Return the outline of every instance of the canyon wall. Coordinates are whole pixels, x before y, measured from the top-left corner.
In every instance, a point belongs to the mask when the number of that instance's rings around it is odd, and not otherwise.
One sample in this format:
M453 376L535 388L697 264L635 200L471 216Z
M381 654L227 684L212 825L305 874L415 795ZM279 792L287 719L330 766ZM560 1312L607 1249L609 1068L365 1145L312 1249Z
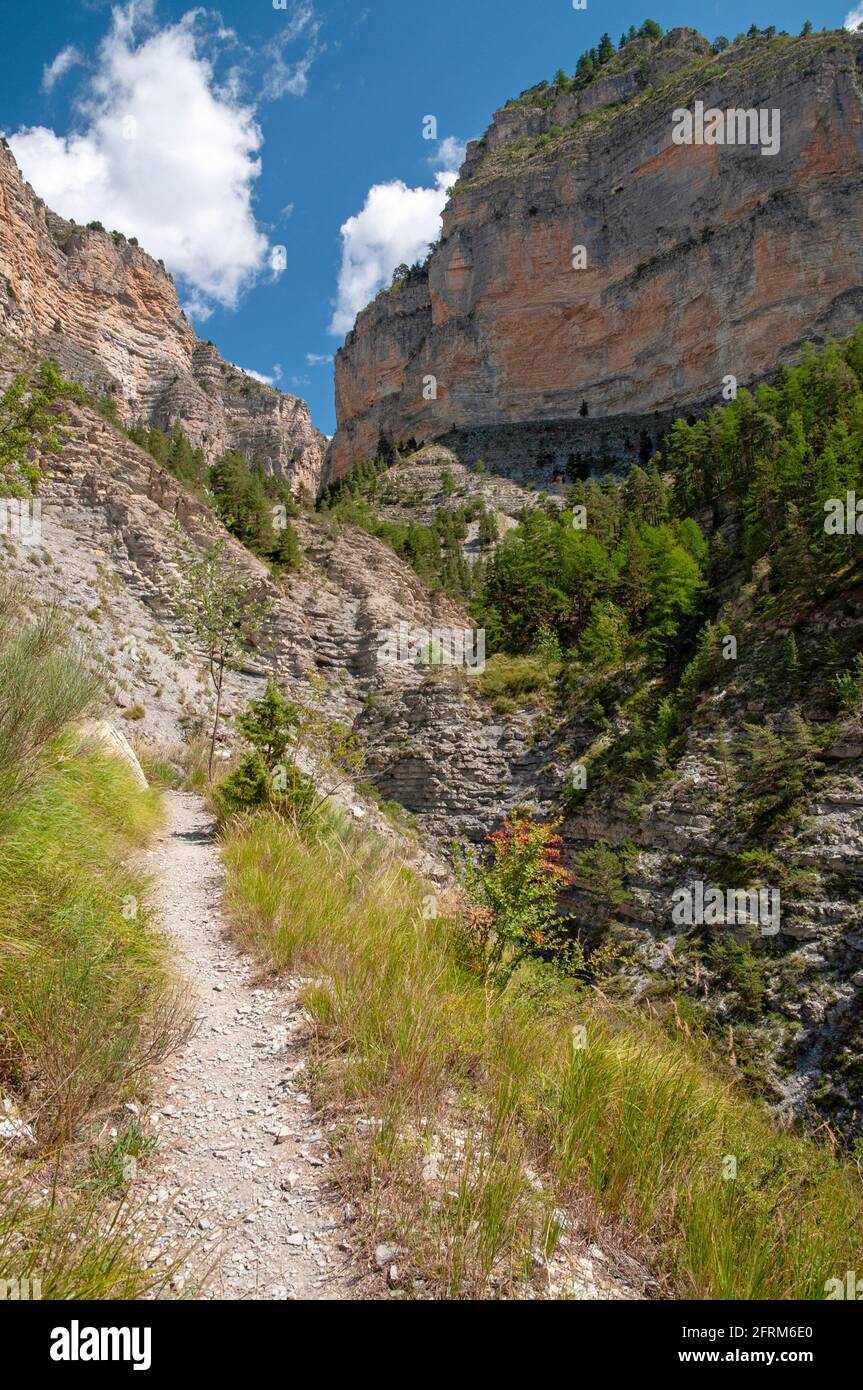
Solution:
M313 426L306 402L260 383L223 359L213 345L199 340L179 304L172 276L133 242L120 235L67 222L53 213L25 182L8 147L0 145L0 331L6 339L56 362L66 375L97 394L110 393L122 421L169 428L176 422L211 461L228 449L244 449L249 459L298 488L317 492L326 440Z
M440 438L467 458L541 475L560 468L573 472L584 460L632 462L645 432L653 443L673 414L694 414L720 400L724 376L752 385L795 356L802 342L850 332L863 314L863 107L860 76L863 36L838 33L741 41L717 55L694 30L678 29L655 41L640 38L627 46L580 92L542 84L496 113L484 138L472 144L444 213L442 237L425 268L383 293L361 314L336 359L337 432L328 452L327 479L374 454L382 429L401 445ZM672 113L701 99L707 107L778 110L781 148L771 156L756 145L674 144ZM573 267L573 247L586 249L586 269Z

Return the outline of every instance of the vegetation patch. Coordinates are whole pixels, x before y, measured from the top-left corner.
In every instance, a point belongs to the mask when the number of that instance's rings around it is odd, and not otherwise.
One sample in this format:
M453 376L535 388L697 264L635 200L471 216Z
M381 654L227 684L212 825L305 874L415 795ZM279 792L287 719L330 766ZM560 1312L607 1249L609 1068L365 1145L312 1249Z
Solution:
M124 762L83 743L73 723L100 711L102 686L55 610L30 610L26 594L6 585L0 589L0 933L0 1089L27 1120L25 1158L4 1155L0 1177L0 1279L23 1279L40 1272L43 1297L137 1297L164 1284L164 1275L147 1274L136 1251L125 1205L106 1214L80 1172L79 1145L86 1147L91 1122L110 1115L146 1085L147 1069L187 1036L188 1019L169 956L147 901L148 882L133 862L162 818L158 794L140 791ZM32 1196L45 1183L48 1162L50 1198Z
M616 1007L582 980L535 956L522 956L504 980L464 945L484 929L477 912L515 931L524 922L517 885L531 855L506 860L510 891L496 878L497 898L445 901L412 875L388 849L330 810L303 826L266 814L233 827L226 836L227 899L234 932L268 972L298 971L312 978L305 1000L318 1028L313 1074L316 1094L342 1125L337 1158L345 1188L360 1198L370 1242L383 1235L408 1248L411 1269L450 1297L514 1297L526 1288L534 1258L552 1259L567 1226L586 1200L653 1255L654 1269L678 1294L702 1298L823 1298L825 1279L853 1265L853 1233L863 1215L858 1170L809 1137L777 1129L756 1103L715 1072L702 1042ZM727 1155L735 1157L736 1177L728 1179Z

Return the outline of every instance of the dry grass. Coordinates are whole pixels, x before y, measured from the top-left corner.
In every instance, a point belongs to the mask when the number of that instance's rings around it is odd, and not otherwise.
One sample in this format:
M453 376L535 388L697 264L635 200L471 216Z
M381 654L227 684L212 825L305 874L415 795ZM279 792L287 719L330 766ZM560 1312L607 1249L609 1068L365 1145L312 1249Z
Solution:
M764 1111L716 1073L699 1044L670 1039L648 1019L527 968L502 997L491 994L459 961L458 934L446 917L423 918L428 889L370 838L331 812L309 833L266 816L233 827L225 839L229 912L236 933L268 972L290 969L316 979L305 996L318 1030L315 1076L318 1096L345 1120L341 1159L347 1181L361 1187L370 1227L408 1246L413 1267L449 1296L518 1296L535 1255L550 1256L560 1235L552 1212L591 1204L606 1221L654 1253L656 1273L681 1296L718 1299L822 1298L826 1280L859 1266L863 1195L858 1168L804 1135L778 1131ZM429 1177L429 1154L440 1149L439 1175ZM727 1180L728 1156L737 1162L737 1178Z

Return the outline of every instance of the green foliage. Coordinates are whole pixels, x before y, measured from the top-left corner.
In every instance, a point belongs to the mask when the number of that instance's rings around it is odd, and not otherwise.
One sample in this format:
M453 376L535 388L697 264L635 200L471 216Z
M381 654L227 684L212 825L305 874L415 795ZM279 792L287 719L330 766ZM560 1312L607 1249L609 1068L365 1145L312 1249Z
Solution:
M493 514L486 512L477 499L461 506L444 506L437 509L431 524L420 522L393 522L382 519L372 508L370 501L374 496L373 476L358 474L352 483L344 483L330 500L322 499L321 510L340 524L355 525L381 540L412 567L431 590L442 589L458 600L466 603L477 590L482 569L472 569L462 552L469 521L479 519L481 544L489 545L497 529Z
M748 797L747 818L751 829L763 830L777 822L813 783L813 756L816 748L814 736L798 708L792 708L780 728L772 717L757 725L747 724L745 756Z
M492 510L484 509L480 515L478 533L478 540L481 548L484 549L497 543L500 536L500 530L496 514Z
M122 1196L128 1184L135 1177L138 1163L146 1161L157 1148L157 1139L143 1130L139 1121L133 1117L120 1131L117 1135L90 1151L87 1158L89 1177L88 1185L93 1188L101 1195L116 1197Z
M783 655L785 670L792 688L796 687L801 674L802 667L799 649L794 633L790 631L785 640Z
M39 1149L58 1148L63 1158L62 1194L45 1194L43 1173L33 1182L21 1171L0 1179L0 1280L40 1278L44 1299L137 1298L163 1287L165 1279L142 1270L124 1208L107 1215L98 1204L106 1192L116 1192L124 1156L143 1156L147 1144L121 1138L89 1164L94 1186L79 1194L72 1183L75 1154L92 1118L106 1116L136 1094L143 1073L186 1040L189 1022L164 941L147 902L149 884L137 864L161 816L156 794L140 791L124 762L84 743L68 726L97 710L103 696L93 675L53 609L27 620L24 601L11 605L8 588L0 599L0 1090L17 1098L32 1122Z
M551 627L544 627L539 630L533 646L533 655L546 666L558 666L562 658L562 650L558 636Z
M364 758L352 726L329 715L326 710L326 685L320 678L313 677L288 701L270 677L263 699L252 702L236 722L250 750L237 768L212 793L214 808L221 821L235 813L266 810L301 824L311 823L334 793L347 783L356 784L364 771ZM303 766L315 770L312 776L300 770Z
M230 532L254 553L289 570L298 568L301 560L297 536L288 517L295 512L295 505L289 489L274 478L266 476L259 469L251 468L243 452L227 452L209 471L208 482L219 518Z
M226 819L228 815L265 807L269 804L272 787L269 771L261 754L256 748L245 757L239 765L214 791L214 805L220 820Z
M256 749L260 751L267 769L271 771L282 762L294 739L294 734L299 721L299 711L297 706L287 701L278 688L273 678L269 677L263 699L251 702L246 711L237 718L237 725L244 738Z
M0 496L25 497L37 491L41 474L35 454L57 455L62 449L65 416L60 406L65 399L81 403L85 398L82 389L65 381L53 363L43 362L33 377L23 373L16 374L0 397Z
M608 33L602 34L598 50L598 60L600 64L604 64L614 57L615 51L614 46Z
M729 936L721 936L711 942L706 953L708 964L725 984L736 993L738 1001L738 1015L745 1019L754 1021L762 1016L766 987L763 962L748 945L738 942Z
M190 490L201 493L207 479L207 467L201 448L193 448L179 424L175 424L169 433L141 425L134 425L128 432L130 438L147 452Z
M289 519L297 514L296 502L287 484L250 466L242 451L228 452L208 469L202 449L193 447L178 423L168 432L138 424L128 430L128 436L187 488L205 501L211 501L221 522L246 548L267 561L278 571L291 572L301 567L302 557L296 532Z
M248 645L257 639L270 611L271 602L260 597L257 585L249 581L229 551L227 541L221 540L202 552L189 553L179 549L176 558L176 589L179 609L203 648L215 695L215 710L210 742L208 770L211 778L220 718L225 671L234 667Z
M58 607L38 608L34 617L29 614L31 600L22 588L0 580L0 824L37 780L47 748L68 723L96 713L106 700L104 689L85 652L69 634L67 623Z
M831 687L836 710L843 715L850 714L857 708L863 698L863 653L858 653L853 668L837 673L833 678Z
M143 1066L162 1056L182 1038L186 1022L171 977L166 950L146 902L147 881L135 864L136 853L158 822L158 806L153 794L137 792L130 770L118 759L79 747L81 740L64 735L46 748L38 773L0 830L0 1079L30 1092L40 1138L46 1143L70 1140L88 1115L129 1098Z
M693 638L700 612L708 548L694 520L664 521L669 506L667 490L657 472L635 469L625 484L580 484L570 490L569 505L585 509L587 528L573 525L578 513L537 508L523 516L519 526L507 532L485 567L483 590L474 603L474 614L486 629L488 645L512 652L532 650L541 630L554 632L562 649L575 648L581 660L601 669L620 661L629 652L646 654L658 661Z
M578 641L578 653L580 658L598 670L606 666L613 665L621 660L626 649L627 621L625 613L610 600L597 600L592 607L587 621Z
M490 700L499 713L509 713L518 705L537 702L554 694L555 677L560 666L551 653L552 649L550 644L542 654L519 656L495 655L488 659L482 672L476 679L476 684L483 695Z
M674 474L674 509L681 517L730 498L742 509L747 558L753 562L765 555L774 556L778 574L786 583L809 577L821 585L850 565L861 564L856 535L831 534L825 530L825 502L853 492L863 496L863 328L843 346L830 342L820 352L808 346L798 367L778 370L772 385L760 387L753 395L742 389L734 400L691 425L678 420L663 442L658 465Z
M269 677L264 697L258 701L252 701L245 712L237 718L237 726L252 750L241 763L215 790L214 799L218 815L223 821L230 814L266 808L278 814L301 820L310 813L316 801L314 782L299 771L288 752L295 747L301 716L300 708L284 698L273 679Z
M497 1298L523 1287L524 1252L534 1250L542 1218L524 1229L525 1165L541 1173L546 1207L582 1209L586 1194L601 1215L644 1242L669 1292L701 1299L820 1299L825 1295L825 1278L848 1267L849 1235L863 1218L859 1171L835 1147L780 1126L733 1081L716 1073L703 1047L680 1031L670 1039L651 1017L611 1006L602 991L582 989L560 972L544 970L544 1009L536 1010L531 986L540 964L526 959L510 990L497 992L464 964L463 938L448 906L345 817L315 824L308 833L271 816L238 825L226 844L227 904L234 930L266 971L285 970L314 979L304 998L314 1021L316 1099L348 1125L359 1112L373 1120L341 1155L373 1220L403 1234L411 1262L445 1296L488 1296L490 1274ZM416 1201L430 1131L438 1135L456 1124L466 1137L465 1162L446 1170L425 1201ZM738 1178L723 1182L723 1158L737 1156ZM517 919L525 902L513 867ZM494 903L511 901L503 889L492 893Z
M628 844L616 851L602 840L580 855L574 868L574 881L595 895L611 908L628 900L630 895L625 886L626 862L632 847Z
M559 864L562 841L552 825L532 821L527 813L516 809L488 839L490 851L488 861L476 863L466 858L463 863L463 879L466 889L485 912L472 916L465 930L465 954L484 980L495 989L504 989L520 964L529 956L541 953L566 974L584 967L584 955L578 942L566 932L565 921L557 916L556 905L561 887L569 882L569 875Z

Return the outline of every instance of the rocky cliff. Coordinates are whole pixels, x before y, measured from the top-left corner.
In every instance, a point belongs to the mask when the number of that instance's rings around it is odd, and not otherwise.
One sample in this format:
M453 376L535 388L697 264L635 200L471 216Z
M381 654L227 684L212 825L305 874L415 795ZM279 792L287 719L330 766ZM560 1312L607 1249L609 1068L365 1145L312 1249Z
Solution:
M543 83L496 113L484 138L472 144L443 217L443 236L425 268L380 295L360 316L336 359L337 430L327 461L332 478L374 453L381 429L403 444L442 438L462 456L541 476L588 460L630 462L681 408L694 413L719 400L727 373L745 385L762 379L807 341L850 332L863 308L863 242L857 230L863 205L863 105L860 76L863 37L839 33L740 40L719 55L692 29L676 29L659 40L637 39L620 51L582 91ZM707 108L779 111L781 148L769 155L758 145L674 144L672 112L701 100ZM586 269L573 268L575 246L585 247Z
M211 343L200 342L180 307L173 279L165 269L126 237L64 221L47 208L23 179L9 148L0 147L0 332L23 347L56 361L66 375L94 392L111 394L122 421L169 428L176 422L211 461L227 449L240 449L267 471L316 493L326 439L313 427L306 402L263 385L225 361Z

